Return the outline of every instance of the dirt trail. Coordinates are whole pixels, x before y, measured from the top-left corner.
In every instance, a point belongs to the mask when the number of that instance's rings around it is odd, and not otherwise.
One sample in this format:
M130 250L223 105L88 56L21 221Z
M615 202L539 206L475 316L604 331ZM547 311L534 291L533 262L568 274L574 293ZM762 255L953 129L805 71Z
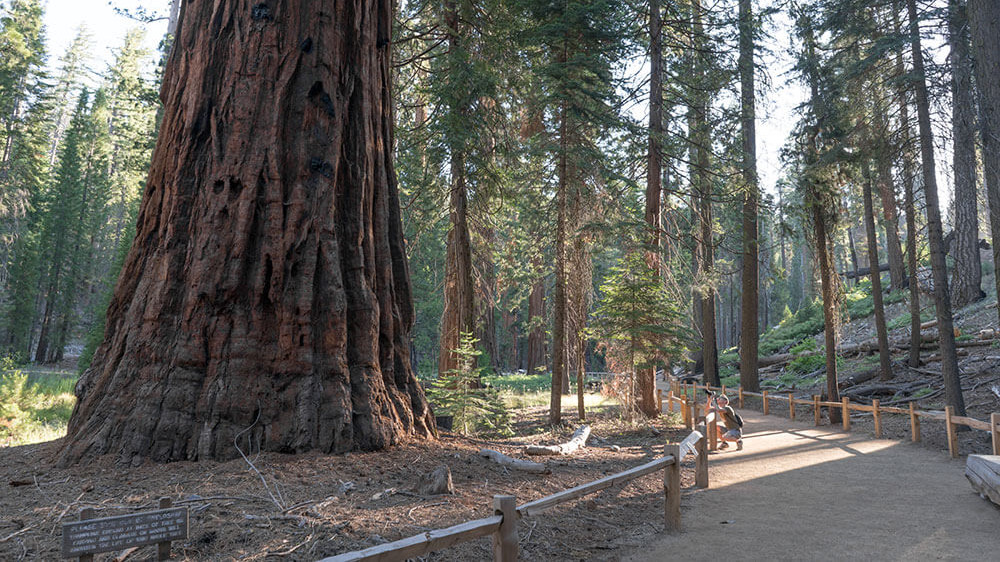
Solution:
M963 474L964 461L905 442L874 439L867 435L850 433L741 410L747 424L744 451L726 450L710 455L710 490L687 490L682 501L684 533L663 538L623 559L633 561L659 561L668 559L705 560L732 559L751 560L1000 560L1000 510L974 493Z

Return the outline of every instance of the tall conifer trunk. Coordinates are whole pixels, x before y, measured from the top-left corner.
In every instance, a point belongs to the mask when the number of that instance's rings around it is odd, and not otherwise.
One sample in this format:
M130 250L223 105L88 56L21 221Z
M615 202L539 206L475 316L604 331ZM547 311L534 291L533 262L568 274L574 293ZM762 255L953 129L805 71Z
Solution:
M459 357L455 352L459 347L462 333L473 334L475 325L474 288L472 266L471 238L468 220L468 193L466 181L465 143L460 134L457 139L450 139L449 148L450 152L449 231L447 239L445 282L438 369L440 376L459 368ZM452 0L445 3L446 38L449 46L449 80L457 90L462 82L463 63L459 12L456 2ZM449 111L458 119L467 114L464 98L461 94L454 93Z
M550 401L549 423L554 425L561 422L561 402L563 377L567 375L566 370L568 340L567 333L568 298L567 293L567 244L568 200L569 178L568 152L569 148L567 107L565 100L559 110L559 153L557 166L558 182L556 198L557 212L555 239L555 285L553 293L553 308L552 379ZM565 63L567 59L565 46L559 56L560 62Z
M540 367L544 368L546 364L545 339L546 330L545 321L545 288L544 279L539 279L533 284L528 304L528 318L529 330L527 340L527 348L525 354L525 369L529 375L536 374L536 370ZM540 259L535 256L533 265L536 272L540 267Z
M978 244L979 236L975 133L975 105L972 92L972 74L966 6L962 0L949 0L948 23L950 51L949 59L952 75L953 172L954 180L955 230L956 235L951 253L954 259L952 274L952 303L957 308L967 305L985 296L981 289L982 270Z
M895 291L903 289L906 285L906 274L901 242L899 235L896 196L892 181L892 163L887 150L884 145L877 153L877 183L882 209L882 224L886 234L886 244L890 275L890 290ZM886 132L887 127L880 128ZM885 111L879 108L880 112Z
M225 459L239 455L235 446L277 452L373 450L434 433L429 408L409 364L409 332L413 317L396 182L391 160L390 35L393 8L390 1L289 0L285 2L185 2L161 93L166 111L141 206L137 235L110 303L105 338L76 388L78 399L60 455L63 464L110 452L124 462Z
M992 246L997 294L1000 295L1000 83L997 79L1000 74L1000 32L1000 4L995 0L968 0L968 18L970 26L977 84L979 92L980 117L986 190L989 208L989 218L992 236Z
M650 0L649 6L650 14L649 28L650 36L650 109L647 163L647 183L645 195L645 219L648 232L647 262L658 280L660 271L660 249L662 174L662 153L661 140L663 132L662 111L663 100L662 81L662 54L660 0ZM639 408L644 415L652 417L660 414L656 399L655 368L648 367L638 370Z
M916 0L906 0L909 23L909 34L914 75L914 88L916 100L922 163L922 175L927 217L928 232L934 289L934 298L939 332L942 375L944 380L947 403L952 405L957 415L965 416L965 408L959 377L957 355L943 240L942 226L936 180L932 128L931 130L930 108L916 6Z
M708 92L705 87L706 72L697 58L705 51L703 8L700 0L692 0L693 42L697 54L693 76L698 76L698 82L693 93L692 122L693 160L694 168L692 180L695 184L694 190L698 200L697 207L701 277L699 291L702 344L702 357L705 383L719 385L716 315L716 303L714 281L714 245L712 199L712 179L710 167L711 133Z
M917 280L917 249L916 238L917 234L914 180L915 176L915 166L913 161L911 127L909 114L908 89L903 79L905 72L901 53L897 52L895 56L893 73L897 79L896 95L899 108L899 121L902 170L902 178L904 190L904 208L907 233L906 247L908 276L907 281L909 292L909 309L911 318L910 331L910 343L907 364L912 367L920 367L920 346L922 339L920 332L920 295ZM902 30L898 15L899 3L894 0L892 12L893 27L896 34L901 34Z
M865 177L862 183L864 206L864 220L866 229L867 247L869 257L870 275L880 362L880 380L886 381L893 378L887 331L885 312L882 295L881 274L879 270L878 244L875 223L872 190L873 177L866 163Z
M759 191L757 182L755 130L755 93L752 0L739 0L739 55L738 64L741 92L741 128L743 155L742 175L744 184L742 219L742 268L741 315L739 345L740 355L740 381L743 388L750 391L759 391L759 378L757 370L758 356L758 310L759 294L758 207Z

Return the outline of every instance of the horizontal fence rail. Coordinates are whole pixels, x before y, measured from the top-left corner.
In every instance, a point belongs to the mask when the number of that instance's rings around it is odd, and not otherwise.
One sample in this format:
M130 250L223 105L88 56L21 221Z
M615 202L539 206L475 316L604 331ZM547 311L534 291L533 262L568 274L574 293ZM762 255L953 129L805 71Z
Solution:
M446 548L492 534L498 531L503 521L503 515L495 515L491 517L467 522L443 529L433 530L396 541L372 547L364 550L347 553L324 559L323 562L397 561L425 555L430 552Z
M772 401L784 401L788 403L790 419L795 419L795 407L799 405L813 408L815 425L821 425L821 408L840 408L842 413L842 426L844 430L851 430L851 412L872 413L876 438L882 436L882 414L908 415L910 419L912 442L921 442L920 417L945 422L949 453L954 458L959 457L957 426L961 425L991 433L993 454L1000 455L1000 413L992 413L988 421L981 420L965 416L955 416L952 406L946 406L944 411L920 410L911 401L908 408L882 406L876 398L871 405L854 403L845 397L839 402L823 401L820 396L814 395L810 398L796 398L792 392L783 393L757 392L744 391L742 387L735 389L739 408L744 408L744 398L748 396L761 398L763 414L769 415ZM662 395L662 389L659 389L661 404L666 402L670 411L674 411L674 404L678 404L686 427L692 428L698 401L696 395L699 389L728 395L733 389L670 380L666 399ZM709 432L709 445L713 449L714 433Z
M443 529L433 530L385 544L325 558L319 562L399 562L490 535L493 537L493 553L495 562L511 562L518 559L517 523L520 518L535 516L558 505L603 490L626 484L640 477L664 470L664 506L665 528L668 532L679 531L681 522L680 507L681 486L680 464L689 451L696 456L696 487L708 487L708 469L704 433L695 430L679 444L667 444L663 457L613 475L526 503L517 507L513 496L494 495L494 516L467 522Z

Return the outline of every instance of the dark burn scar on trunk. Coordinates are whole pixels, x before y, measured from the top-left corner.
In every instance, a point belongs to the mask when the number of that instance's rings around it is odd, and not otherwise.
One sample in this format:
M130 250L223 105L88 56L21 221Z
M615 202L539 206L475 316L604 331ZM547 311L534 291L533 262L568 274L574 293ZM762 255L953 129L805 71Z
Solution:
M256 22L265 21L270 21L273 19L271 13L270 7L264 3L259 3L254 5L251 11L251 19Z
M327 114L331 118L335 117L335 112L334 105L330 96L325 90L322 82L316 81L311 87L308 93L308 96L311 101L323 109Z
M310 170L319 174L327 178L333 178L333 165L319 157L313 157L310 161Z
M300 50L305 53L310 53L312 50L313 42L311 38L305 38L300 44Z

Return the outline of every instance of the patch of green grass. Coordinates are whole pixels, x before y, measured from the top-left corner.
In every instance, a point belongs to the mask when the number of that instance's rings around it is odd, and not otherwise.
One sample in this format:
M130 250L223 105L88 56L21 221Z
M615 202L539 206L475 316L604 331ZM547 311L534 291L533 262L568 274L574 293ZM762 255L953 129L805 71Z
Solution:
M929 395L934 391L929 387L925 387L920 389L912 395L916 399L918 399Z
M789 362L787 370L798 375L802 375L811 373L821 368L825 363L825 357L821 354L815 354L802 357L798 357Z
M531 374L514 373L501 375L488 375L482 377L483 383L502 391L510 391L523 394L540 392L549 390L551 386L551 374L544 372Z
M775 354L781 350L801 343L805 338L810 337L822 331L824 327L823 311L820 302L816 300L803 307L793 314L788 313L778 325L769 330L761 336L759 347L759 353L763 356Z
M76 399L73 393L76 377L57 373L35 373L27 374L15 368L11 361L5 359L0 366L0 445L13 446L51 440L64 435Z
M912 316L908 311L898 317L887 322L887 329L892 330L910 326ZM929 309L921 311L921 323L926 322L931 320L934 316L933 311Z
M871 288L870 281L864 280L856 285L853 289L845 293L844 300L845 304L843 312L848 319L864 318L874 313L874 305L871 293Z
M807 338L797 345L793 346L789 351L790 353L795 354L811 351L815 351L819 349L818 345L815 340L816 339L809 337L811 338Z
M907 297L908 293L903 290L896 290L898 291L893 291L886 295L883 300L884 304L893 304L905 301Z

